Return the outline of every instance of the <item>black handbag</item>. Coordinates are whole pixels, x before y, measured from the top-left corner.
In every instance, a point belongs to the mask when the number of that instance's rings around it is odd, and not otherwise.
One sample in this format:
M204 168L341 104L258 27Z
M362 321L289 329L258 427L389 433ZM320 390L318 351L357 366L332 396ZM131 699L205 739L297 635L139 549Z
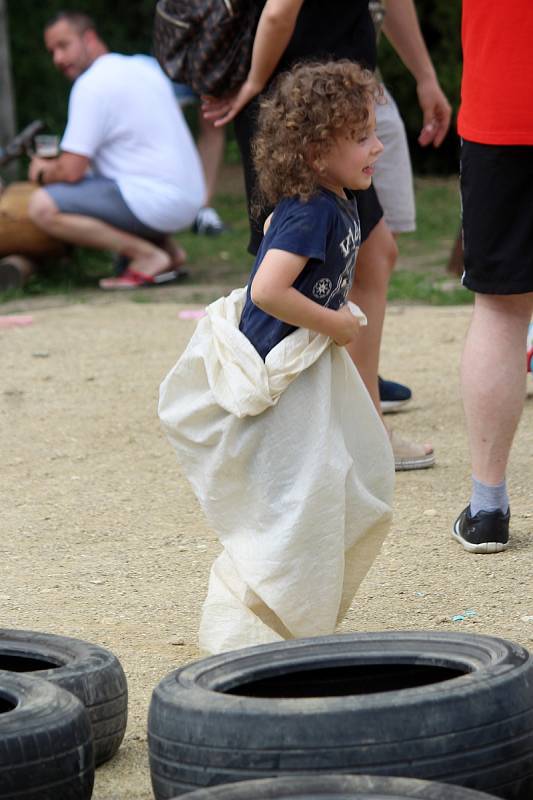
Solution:
M243 83L248 73L256 27L264 3L257 0L159 0L156 5L154 28L154 54L164 71L172 81L186 84L199 94L221 96L233 91Z

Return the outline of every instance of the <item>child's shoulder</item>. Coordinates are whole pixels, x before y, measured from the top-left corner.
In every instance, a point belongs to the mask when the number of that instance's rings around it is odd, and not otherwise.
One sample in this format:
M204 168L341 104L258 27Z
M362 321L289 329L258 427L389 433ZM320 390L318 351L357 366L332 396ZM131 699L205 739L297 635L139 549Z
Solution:
M279 201L274 210L269 227L265 234L264 242L266 248L272 247L305 254L331 237L337 237L341 216L335 202L334 197L329 197L321 191L304 201L297 197L286 197Z
M289 217L294 218L296 217L305 219L321 217L325 215L334 216L337 212L336 202L333 194L320 190L304 200L297 196L286 197L281 199L277 204L274 211L273 220L279 220Z

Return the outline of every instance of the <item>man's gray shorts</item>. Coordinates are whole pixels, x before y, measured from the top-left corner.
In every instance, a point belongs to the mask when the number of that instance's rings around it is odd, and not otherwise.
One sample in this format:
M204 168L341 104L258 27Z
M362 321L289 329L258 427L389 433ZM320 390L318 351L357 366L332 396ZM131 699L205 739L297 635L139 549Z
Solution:
M53 183L43 187L49 194L60 211L67 214L76 214L96 218L105 222L114 227L145 239L154 240L161 239L164 235L141 222L131 211L124 200L116 182L100 176L88 176L75 183Z
M412 172L409 149L404 124L396 104L389 92L383 87L387 103L376 105L377 136L384 145L384 151L376 162L373 182L388 225L394 233L414 231L416 227L415 201Z

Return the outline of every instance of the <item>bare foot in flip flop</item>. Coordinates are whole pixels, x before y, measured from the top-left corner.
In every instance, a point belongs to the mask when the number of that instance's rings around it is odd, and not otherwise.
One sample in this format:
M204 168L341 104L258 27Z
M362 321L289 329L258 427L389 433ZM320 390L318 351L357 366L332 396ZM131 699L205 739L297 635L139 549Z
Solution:
M105 290L125 290L162 283L168 280L174 280L176 276L171 257L166 251L148 242L144 242L142 251L137 250L135 254L125 253L131 256L131 260L128 266L120 276L101 279L98 286Z
M173 269L178 270L186 263L187 257L186 251L180 246L176 240L169 236L165 238L164 246L165 252L171 257L172 263L171 265Z
M419 469L425 469L434 466L435 462L435 457L433 447L429 444L420 444L406 440L400 437L394 432L387 428L393 451L396 471L403 471Z

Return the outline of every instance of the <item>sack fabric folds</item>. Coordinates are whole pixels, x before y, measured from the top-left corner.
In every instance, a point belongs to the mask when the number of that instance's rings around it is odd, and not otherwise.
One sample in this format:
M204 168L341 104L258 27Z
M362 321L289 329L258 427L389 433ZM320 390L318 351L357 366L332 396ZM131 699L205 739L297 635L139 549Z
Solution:
M283 340L263 360L238 327L246 290L240 289L210 305L181 357L160 386L159 413L162 425L223 549L213 565L200 625L200 648L206 655L282 639L331 634L349 606L356 591L376 557L390 525L394 475L393 455L386 431L348 354L325 336L300 328Z

